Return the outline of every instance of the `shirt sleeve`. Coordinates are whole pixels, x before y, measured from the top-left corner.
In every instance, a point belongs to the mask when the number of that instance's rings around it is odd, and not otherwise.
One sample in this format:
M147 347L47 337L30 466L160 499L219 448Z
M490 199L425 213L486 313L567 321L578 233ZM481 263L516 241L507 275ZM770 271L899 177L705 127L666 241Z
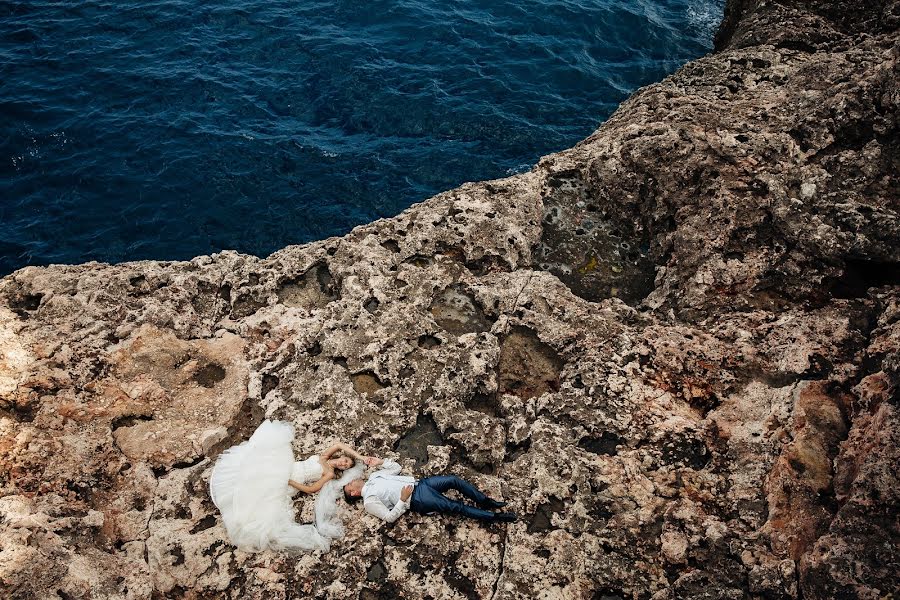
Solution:
M409 502L401 500L390 511L377 497L370 497L365 499L364 504L365 510L369 513L391 524L409 509Z
M384 459L384 460L381 466L376 473L387 475L395 475L399 474L402 468L397 462L390 459Z

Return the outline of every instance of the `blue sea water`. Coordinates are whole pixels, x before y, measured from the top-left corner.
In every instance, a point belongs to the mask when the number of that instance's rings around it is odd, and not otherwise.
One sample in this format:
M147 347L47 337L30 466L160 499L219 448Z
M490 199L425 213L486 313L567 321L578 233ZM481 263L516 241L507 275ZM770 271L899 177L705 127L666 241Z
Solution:
M724 0L370 0L366 2L303 0L13 0L0 3L0 276L28 264L187 258L228 248L263 256L284 246L344 233L355 225L398 213L412 203L465 182L500 177L529 169L541 155L567 148L590 133L636 88L663 78L687 61L708 52Z

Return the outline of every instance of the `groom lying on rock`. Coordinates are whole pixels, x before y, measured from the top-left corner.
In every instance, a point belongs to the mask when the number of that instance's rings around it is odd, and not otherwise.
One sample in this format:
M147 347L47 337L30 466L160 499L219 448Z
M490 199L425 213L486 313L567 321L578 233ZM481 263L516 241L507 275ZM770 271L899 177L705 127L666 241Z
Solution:
M350 503L363 499L365 510L391 524L409 509L422 514L445 513L492 522L514 522L518 518L513 512L493 512L489 510L503 507L506 503L492 500L470 483L456 476L433 476L417 481L414 477L399 475L402 467L393 460L369 457L366 461L367 466L382 467L370 475L367 482L356 478L344 486L345 499ZM448 498L443 494L452 489L456 490L479 506L477 507Z

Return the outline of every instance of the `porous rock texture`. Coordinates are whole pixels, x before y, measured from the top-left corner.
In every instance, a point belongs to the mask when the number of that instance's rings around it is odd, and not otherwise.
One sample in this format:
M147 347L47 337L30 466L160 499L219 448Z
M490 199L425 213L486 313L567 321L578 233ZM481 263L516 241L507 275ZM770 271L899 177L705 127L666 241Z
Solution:
M0 596L12 598L353 598L370 599L879 598L898 593L900 466L900 84L900 2L731 0L712 54L637 92L590 138L512 178L463 186L339 238L284 249L264 259L227 252L186 261L23 268L0 282ZM266 416L295 423L298 458L343 439L370 453L395 456L417 475L450 472L466 476L523 516L518 524L489 526L447 517L409 515L387 527L355 506L344 509L349 534L324 554L243 553L231 546L207 490L211 467L221 450L246 438ZM312 499L297 498L298 520L310 521Z

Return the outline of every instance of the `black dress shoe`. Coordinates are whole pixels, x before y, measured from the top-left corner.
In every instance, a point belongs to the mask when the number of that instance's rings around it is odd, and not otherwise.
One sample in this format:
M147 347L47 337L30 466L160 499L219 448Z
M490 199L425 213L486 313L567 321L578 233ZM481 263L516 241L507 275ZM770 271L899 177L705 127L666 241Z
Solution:
M501 508L507 505L507 503L491 499L492 498L486 498L483 502L479 503L479 507L487 509L496 509Z
M503 512L499 513L496 513L492 519L496 522L515 522L519 519L516 514L512 512Z

